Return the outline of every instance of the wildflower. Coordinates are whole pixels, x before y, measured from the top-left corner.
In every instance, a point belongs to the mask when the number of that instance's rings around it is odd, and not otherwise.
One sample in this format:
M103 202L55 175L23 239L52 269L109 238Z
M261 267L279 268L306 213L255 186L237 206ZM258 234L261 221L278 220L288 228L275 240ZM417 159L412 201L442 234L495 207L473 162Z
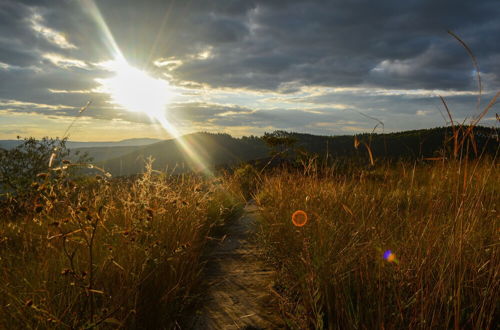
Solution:
M294 212L292 216L292 221L295 226L300 227L304 226L307 223L308 219L307 213L301 210L298 210Z

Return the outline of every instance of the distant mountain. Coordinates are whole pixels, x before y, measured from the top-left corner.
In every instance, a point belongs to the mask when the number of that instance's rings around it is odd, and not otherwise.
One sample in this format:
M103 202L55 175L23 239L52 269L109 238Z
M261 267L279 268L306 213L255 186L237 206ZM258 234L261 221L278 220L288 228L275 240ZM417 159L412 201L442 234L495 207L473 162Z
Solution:
M111 146L89 147L77 148L71 149L71 160L75 160L79 157L76 153L82 154L86 153L90 157L92 158L92 162L98 162L107 160L115 158L129 154L144 147L142 144L138 146Z
M14 148L22 143L22 140L0 140L0 148L6 149L10 149Z
M177 173L191 169L198 170L204 165L210 168L221 166L231 166L239 163L258 160L269 160L270 148L264 143L262 139L254 136L249 137L235 138L227 134L194 133L185 136L180 140L173 139L138 148L137 150L97 163L116 176L137 174L143 171L145 162L148 157L154 158L153 168L159 170L169 170ZM444 141L452 136L451 128L447 127L380 134L361 134L356 136L321 136L308 134L281 132L295 141L293 146L294 152L288 153L289 157L294 157L299 154L315 154L324 158L328 155L329 159L359 158L363 160L367 158L367 152L365 144L369 145L375 159L420 159L439 156L443 149ZM479 152L494 154L498 151L499 145L498 134L495 128L476 127L474 136ZM354 147L355 139L360 143L357 149ZM472 152L472 147L468 150Z
M265 157L269 154L269 150L265 143L258 137L249 137L235 138L227 134L196 133L183 136L181 140L175 139L160 142L144 147L125 155L98 163L101 166L114 175L129 175L138 173L143 171L145 162L148 157L155 158L153 169L173 171L177 173L188 170L200 170L205 166L212 169L215 166L228 165L232 165L251 160Z
M159 139L145 138L137 138L135 139L127 139L119 141L95 142L68 141L66 144L67 147L71 149L82 148L107 147L142 146L155 143L163 141ZM0 140L0 148L9 149L14 148L19 145L24 141L22 140Z
M133 139L127 139L119 141L101 142L88 142L68 141L67 146L70 148L80 148L101 147L113 147L136 146L143 146L163 141L159 139L147 138L135 138Z

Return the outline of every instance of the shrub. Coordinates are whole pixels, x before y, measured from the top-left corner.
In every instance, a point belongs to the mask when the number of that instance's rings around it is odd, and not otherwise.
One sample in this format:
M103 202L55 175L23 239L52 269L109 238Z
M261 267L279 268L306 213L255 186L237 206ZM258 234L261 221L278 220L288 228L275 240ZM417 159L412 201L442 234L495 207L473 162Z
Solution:
M0 148L0 192L5 194L9 193L12 195L25 194L33 190L33 183L39 181L42 173L48 173L53 168L60 167L63 162L67 162L67 159L70 155L70 151L66 146L67 139L54 139L45 137L40 140L32 138L25 138L21 144L9 150ZM77 163L84 163L92 160L85 154L82 155L75 153ZM66 172L74 175L74 170L72 169Z

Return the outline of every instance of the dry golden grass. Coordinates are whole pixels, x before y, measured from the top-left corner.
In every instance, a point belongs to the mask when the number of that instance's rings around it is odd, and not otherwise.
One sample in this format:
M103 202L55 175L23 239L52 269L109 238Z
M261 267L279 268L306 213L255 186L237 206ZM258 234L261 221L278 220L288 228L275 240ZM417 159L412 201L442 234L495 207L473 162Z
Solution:
M297 173L292 171L279 171L264 178L256 199L262 209L261 238L280 274L280 283L275 290L282 296L283 310L291 327L299 329L312 328L350 329L456 328L488 329L494 327L499 314L498 301L500 294L500 209L500 173L496 161L483 159L476 161L455 161L416 165L405 163L377 167L369 171L358 169L349 174L339 175L334 171L327 175ZM304 210L310 219L305 226L298 228L292 224L292 214L298 210Z
M190 303L200 278L202 267L202 252L212 230L234 215L239 202L227 193L230 183L223 178L216 180L190 176L170 177L152 171L150 166L145 174L135 179L126 180L97 178L83 182L73 182L61 171L42 176L38 195L33 202L33 211L0 221L0 328L10 329L43 328L91 328L95 327L114 328L170 328L175 326ZM47 178L55 175L60 176L53 180Z

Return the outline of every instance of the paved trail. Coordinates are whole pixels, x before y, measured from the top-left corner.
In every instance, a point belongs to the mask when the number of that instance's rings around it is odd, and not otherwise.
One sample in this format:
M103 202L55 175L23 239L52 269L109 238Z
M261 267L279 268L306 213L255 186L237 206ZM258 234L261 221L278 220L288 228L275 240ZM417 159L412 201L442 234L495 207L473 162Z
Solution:
M207 275L208 287L206 299L201 312L195 322L194 329L284 329L277 312L277 302L271 292L274 276L274 271L262 261L262 251L252 238L255 228L255 220L258 209L253 205L248 205L245 209L243 216L228 226L226 237L210 256L207 268Z

